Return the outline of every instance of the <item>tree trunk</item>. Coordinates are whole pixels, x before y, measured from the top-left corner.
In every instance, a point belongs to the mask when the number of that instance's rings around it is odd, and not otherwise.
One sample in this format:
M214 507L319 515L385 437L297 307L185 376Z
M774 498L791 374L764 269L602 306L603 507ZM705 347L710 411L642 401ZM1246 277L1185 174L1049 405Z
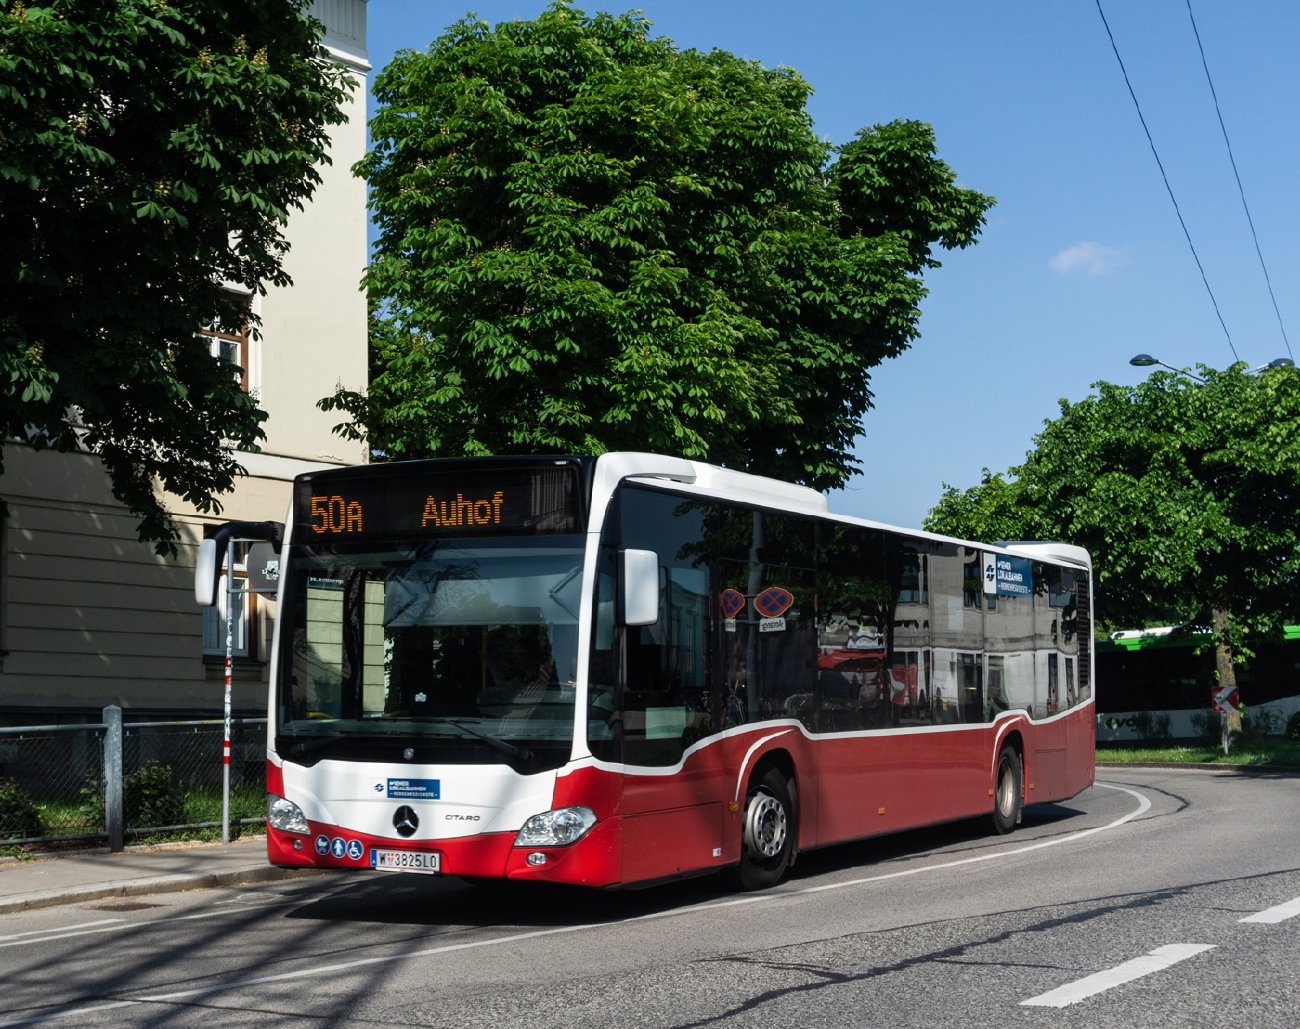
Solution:
M1235 667L1229 631L1227 610L1215 605L1212 610L1217 680L1217 688L1236 689ZM1226 739L1228 748L1239 739L1241 732L1241 718L1238 709L1225 707L1226 731Z

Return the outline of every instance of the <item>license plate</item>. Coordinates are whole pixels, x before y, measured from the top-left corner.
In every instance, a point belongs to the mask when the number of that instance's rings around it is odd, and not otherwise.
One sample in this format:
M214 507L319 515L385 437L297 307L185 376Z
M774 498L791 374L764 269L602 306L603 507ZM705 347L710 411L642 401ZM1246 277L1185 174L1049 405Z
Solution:
M378 870L414 872L432 874L440 873L440 853L435 852L380 849L372 848L370 852L370 868Z

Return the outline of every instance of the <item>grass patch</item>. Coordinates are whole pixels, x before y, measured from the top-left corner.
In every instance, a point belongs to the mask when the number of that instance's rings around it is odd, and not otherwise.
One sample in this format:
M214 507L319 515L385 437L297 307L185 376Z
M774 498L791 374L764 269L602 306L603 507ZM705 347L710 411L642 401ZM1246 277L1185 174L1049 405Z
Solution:
M1098 765L1119 762L1190 763L1213 765L1238 766L1272 765L1279 766L1300 767L1300 741L1267 739L1238 743L1226 757L1220 745L1198 744L1179 746L1171 745L1158 747L1147 745L1098 747L1095 755Z
M124 793L127 844L220 840L221 827L176 829L165 832L133 833L132 828L148 829L157 826L221 821L222 808L221 785L188 785L172 780L169 769L148 769L153 777L129 778ZM34 835L51 836L104 833L103 786L98 780L89 780L76 795L36 795L25 799L40 819ZM231 838L264 831L262 823L239 826L236 821L246 818L262 818L265 814L265 789L261 784L232 783L230 802ZM55 852L104 845L103 838L57 842L39 839L29 844L0 846L0 856L20 858Z

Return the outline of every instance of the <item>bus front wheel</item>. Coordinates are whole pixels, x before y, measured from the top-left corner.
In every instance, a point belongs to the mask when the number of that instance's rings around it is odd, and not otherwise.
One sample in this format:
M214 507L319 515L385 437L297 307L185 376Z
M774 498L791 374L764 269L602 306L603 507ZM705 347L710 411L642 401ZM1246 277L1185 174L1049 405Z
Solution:
M783 773L777 767L769 767L763 774L751 781L745 802L741 860L735 871L735 878L744 890L760 890L775 885L785 873L792 856L797 830L790 788Z
M1014 747L1008 744L1001 749L998 760L996 774L993 819L994 830L1000 835L1011 833L1019 820L1023 801L1023 769L1019 755Z

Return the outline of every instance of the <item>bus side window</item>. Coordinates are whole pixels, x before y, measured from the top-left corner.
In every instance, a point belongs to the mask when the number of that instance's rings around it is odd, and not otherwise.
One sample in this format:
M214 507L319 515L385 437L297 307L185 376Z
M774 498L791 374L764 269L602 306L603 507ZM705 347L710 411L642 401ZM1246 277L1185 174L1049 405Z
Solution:
M621 628L610 634L622 638L622 653L617 661L621 679L614 703L621 742L621 761L644 765L671 765L680 760L686 748L719 728L714 717L712 661L713 617L710 607L709 564L704 546L706 517L714 505L651 490L625 486L618 491L618 547L653 551L659 556L661 581L659 618L654 624ZM600 631L594 636L593 655L599 655Z
M597 561L594 602L595 618L588 675L588 739L593 755L599 759L614 762L621 760L621 725L617 717L617 694L618 680L615 624L617 552L615 546L602 546Z
M888 677L888 651L895 604L886 561L886 535L878 530L848 525L825 524L822 528L818 559L818 640L815 729L822 732L850 731L884 726L889 722ZM919 567L914 592L906 594L912 604L918 602L921 595ZM898 578L907 577L900 559ZM914 550L911 567L917 568Z
M756 517L755 545L751 556L749 594L746 612L751 621L753 650L751 668L757 681L758 692L750 695L750 717L763 719L802 718L807 725L813 721L814 695L817 675L816 576L816 524L809 519L764 512Z

